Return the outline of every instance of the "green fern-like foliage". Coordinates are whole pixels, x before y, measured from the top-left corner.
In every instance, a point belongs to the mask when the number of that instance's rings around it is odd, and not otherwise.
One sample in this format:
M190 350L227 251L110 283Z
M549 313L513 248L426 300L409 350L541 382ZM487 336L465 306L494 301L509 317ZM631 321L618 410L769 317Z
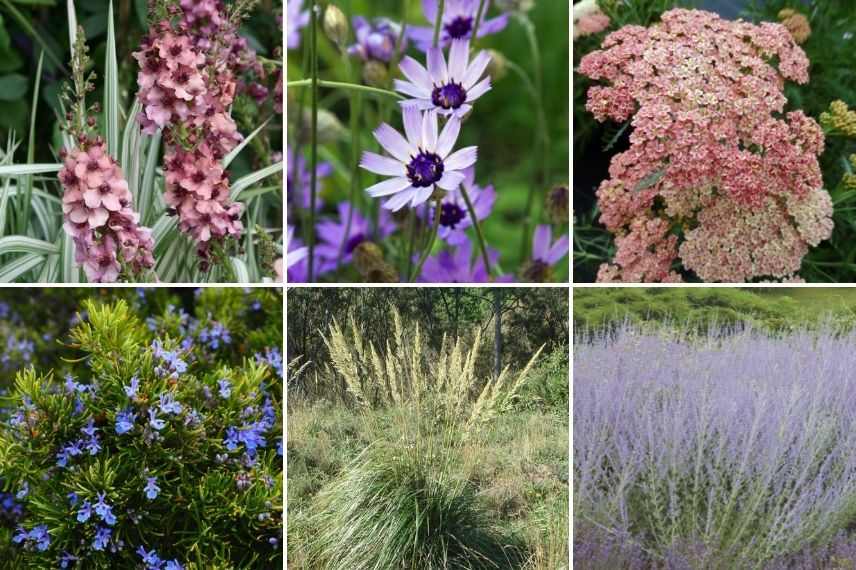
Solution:
M20 372L5 402L11 416L0 427L0 469L3 491L14 494L23 511L13 525L0 519L0 559L14 568L56 568L65 560L69 568L147 568L141 549L187 569L218 568L273 568L282 566L282 384L274 355L281 344L281 295L272 291L224 291L221 304L214 292L198 304L197 318L170 306L161 317L143 320L126 300L105 304L86 300L79 322L70 333L69 376L60 379L51 371L31 367ZM252 331L239 327L239 305L262 323ZM216 304L235 317L219 321L204 308ZM111 516L95 507L108 504Z

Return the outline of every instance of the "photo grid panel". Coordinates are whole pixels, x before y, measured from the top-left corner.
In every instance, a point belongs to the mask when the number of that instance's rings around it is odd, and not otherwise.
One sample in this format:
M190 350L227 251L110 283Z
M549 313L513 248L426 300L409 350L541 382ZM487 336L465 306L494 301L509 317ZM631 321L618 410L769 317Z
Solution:
M291 569L378 568L499 568L566 569L570 567L569 420L569 292L567 287L306 287L291 287L287 292L287 562Z
M284 567L284 441L283 292L281 288L139 288L0 288L0 568L130 568L185 570L216 568L272 569Z

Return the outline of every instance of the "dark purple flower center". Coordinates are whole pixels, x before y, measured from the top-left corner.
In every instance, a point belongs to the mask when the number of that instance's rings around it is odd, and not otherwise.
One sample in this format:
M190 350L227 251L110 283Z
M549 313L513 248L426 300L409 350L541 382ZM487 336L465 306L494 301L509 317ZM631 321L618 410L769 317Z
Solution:
M354 249L367 239L363 233L358 233L350 238L346 243L344 252L346 255L352 253Z
M438 181L442 177L444 170L444 165L442 160L437 154L429 152L422 151L414 157L406 168L408 178L413 186L418 187L429 187Z
M455 226L465 218L466 214L463 209L454 203L443 203L441 207L440 222L442 226L451 228L455 230Z
M530 282L543 283L551 280L552 271L549 265L543 261L538 259L531 260L522 270L523 278Z
M446 33L453 39L458 39L467 37L472 28L473 18L471 17L459 16L444 25Z
M445 109L457 109L466 101L467 95L466 91L461 84L451 82L434 88L432 94L432 103L436 106Z

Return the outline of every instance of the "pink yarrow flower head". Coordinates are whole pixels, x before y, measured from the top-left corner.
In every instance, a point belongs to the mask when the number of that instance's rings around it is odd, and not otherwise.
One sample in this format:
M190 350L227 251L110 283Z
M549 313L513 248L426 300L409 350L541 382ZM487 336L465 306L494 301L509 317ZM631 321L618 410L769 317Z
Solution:
M59 173L59 179L64 191L63 197L64 229L74 242L76 261L83 266L89 280L93 282L115 282L125 266L131 273L136 274L155 265L152 255L153 243L150 230L139 226L139 216L132 210L132 196L120 168L108 154L104 141L98 138L93 140L84 140L79 148L63 152L63 167Z
M664 13L660 22L649 27L627 26L606 36L601 49L583 56L578 71L599 83L589 89L587 107L597 120L631 121L630 149L612 157L608 178L597 191L602 223L617 236L618 252L613 264L601 269L602 280L677 280L668 255L677 250L677 260L704 279L737 278L741 280L784 275L785 269L797 267L805 247L792 247L786 256L766 242L775 236L800 235L800 223L790 216L772 215L776 208L786 212L801 203L819 203L817 192L825 193L817 157L823 151L824 137L819 125L800 111L783 114L786 101L783 91L784 81L808 82L808 59L783 25L767 23L756 25L741 21L731 22L705 11L676 9ZM727 228L752 227L755 243L748 249L736 245L726 256L721 231ZM715 241L698 240L696 246L674 244L673 236L682 235L687 242L704 233L700 224L712 207L716 212ZM827 238L832 223L823 222L811 236ZM779 261L761 262L756 254L767 251ZM752 225L763 222L773 225L758 234ZM740 243L748 236L731 234Z
M410 56L406 56L400 63L400 69L409 81L395 79L395 90L415 98L401 102L402 107L414 106L422 110L432 109L443 115L451 115L462 118L472 109L473 102L491 89L489 76L481 79L491 58L488 52L481 50L471 62L469 58L469 40L452 40L447 64L441 48L429 48L427 55L427 69Z
M439 43L440 47L448 47L452 40L471 39L479 6L479 0L446 0L442 17ZM430 27L409 26L407 32L410 37L423 52L427 51L432 45L433 37L433 24L436 20L437 14L439 8L437 0L422 0L423 13L428 22L433 23ZM486 18L490 8L489 0L485 4L478 30L478 38L500 32L507 26L509 15L504 13L494 18Z
M477 148L473 146L452 151L460 131L460 119L454 116L449 118L442 131L438 135L438 116L436 111L421 112L418 108L403 108L403 119L406 138L385 122L374 131L375 138L392 157L388 157L365 151L359 166L374 173L393 177L370 187L365 191L372 197L392 196L382 206L387 209L396 211L407 205L414 207L426 202L435 191L435 187L447 191L456 190L465 178L463 171L477 161Z

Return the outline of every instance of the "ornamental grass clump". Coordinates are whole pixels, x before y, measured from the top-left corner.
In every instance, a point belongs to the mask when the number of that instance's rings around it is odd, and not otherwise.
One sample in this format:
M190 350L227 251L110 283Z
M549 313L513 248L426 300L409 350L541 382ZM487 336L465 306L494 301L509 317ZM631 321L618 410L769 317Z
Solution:
M600 83L589 88L586 108L600 121L627 122L632 128L629 149L612 157L609 174L597 192L600 220L616 237L617 250L611 263L601 265L598 281L682 281L681 266L705 281L741 282L759 279L794 280L808 250L832 234L832 201L823 184L818 158L824 148L824 134L817 122L800 111L784 112L787 101L782 90L786 80L807 84L809 60L783 24L728 21L706 11L675 9L664 13L660 22L647 28L630 24L607 36L601 49L585 55L579 64L580 73Z
M264 336L271 341L269 325L249 333L204 313L198 319L174 310L143 323L124 300L108 305L87 301L80 321L71 332L68 348L75 355L69 374L59 379L51 371L28 368L20 371L8 400L10 418L0 426L0 465L5 493L15 494L14 527L0 529L9 542L0 546L0 552L15 567L190 569L237 567L270 568L282 565L282 495L281 362L276 344L249 354ZM261 295L246 311L271 311L273 301ZM216 300L203 293L198 305L214 313ZM220 305L233 307L241 299L220 294Z
M352 317L346 332L334 321L325 339L334 366L324 374L347 386L342 398L356 409L373 443L354 458L338 477L321 489L308 517L299 522L307 528L298 547L309 568L323 568L492 569L520 567L526 555L520 539L503 533L489 520L466 473L482 443L488 423L511 408L540 350L517 376L506 369L495 379L480 379L476 371L476 361L481 342L478 330L470 341L444 339L439 352L430 354L418 325L407 326L393 307L391 341L380 350L364 340L359 326ZM400 441L390 442L388 432L391 428L401 434Z
M856 416L854 365L856 334L803 330L771 336L746 329L722 330L688 341L680 334L645 333L629 325L607 333L592 333L576 340L574 366L574 520L578 532L574 558L584 567L598 568L597 559L637 560L637 567L760 568L802 553L814 553L812 568L830 568L831 544L843 542L838 533L852 533L856 512Z

